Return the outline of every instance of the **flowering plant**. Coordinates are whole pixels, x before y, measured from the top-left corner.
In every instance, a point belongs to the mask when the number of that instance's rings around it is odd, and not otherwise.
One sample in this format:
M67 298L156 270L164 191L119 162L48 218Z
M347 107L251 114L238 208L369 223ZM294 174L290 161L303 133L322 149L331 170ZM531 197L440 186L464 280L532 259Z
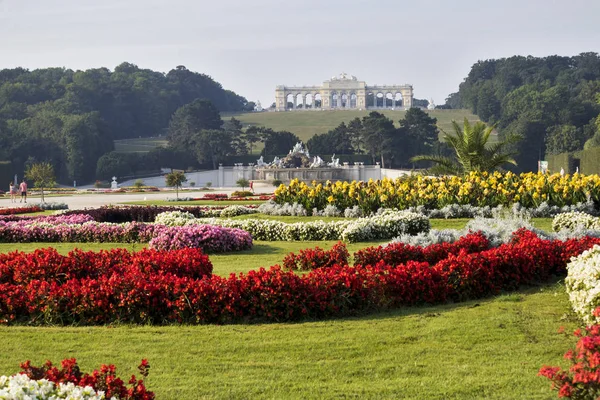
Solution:
M564 358L570 361L571 365L567 371L562 370L558 367L543 366L539 371L538 375L548 378L552 381L552 387L558 391L558 397L563 397L575 399L596 399L600 397L600 325L593 325L585 328L583 333L579 328L575 332L575 336L580 337L574 349L569 350L565 353ZM600 315L600 308L597 308L594 313L596 316Z

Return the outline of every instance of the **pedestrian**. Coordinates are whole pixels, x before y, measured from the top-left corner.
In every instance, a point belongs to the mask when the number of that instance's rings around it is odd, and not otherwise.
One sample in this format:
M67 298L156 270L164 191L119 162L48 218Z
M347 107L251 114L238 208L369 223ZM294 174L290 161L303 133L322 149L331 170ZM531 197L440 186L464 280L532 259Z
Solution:
M20 202L23 202L27 203L27 185L24 179L23 180L20 185L19 188L21 194L21 198Z
M249 183L249 187L252 192L253 193L254 193L253 184L253 183L251 180Z
M9 184L9 190L11 201L11 202L15 203L16 201L16 189L14 183L11 181Z

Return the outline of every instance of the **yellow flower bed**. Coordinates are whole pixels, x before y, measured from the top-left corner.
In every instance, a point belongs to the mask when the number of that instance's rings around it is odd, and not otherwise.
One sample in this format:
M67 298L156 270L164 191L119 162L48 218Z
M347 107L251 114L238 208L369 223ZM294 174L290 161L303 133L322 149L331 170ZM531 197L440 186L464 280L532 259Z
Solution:
M282 185L275 191L275 202L280 203L299 203L309 210L315 208L322 209L330 203L342 210L358 205L364 212L372 212L381 207L403 209L419 206L424 206L429 209L438 209L451 204L465 204L495 207L499 205L508 206L517 202L528 208L535 208L545 201L550 205L562 206L575 204L586 201L588 197L597 203L600 199L600 177L596 175L588 175L576 174L572 175L525 173L517 175L511 172L503 173L473 172L465 176L429 177L417 175L404 178L362 181L340 182L320 184L314 182L310 185L294 179L288 186Z

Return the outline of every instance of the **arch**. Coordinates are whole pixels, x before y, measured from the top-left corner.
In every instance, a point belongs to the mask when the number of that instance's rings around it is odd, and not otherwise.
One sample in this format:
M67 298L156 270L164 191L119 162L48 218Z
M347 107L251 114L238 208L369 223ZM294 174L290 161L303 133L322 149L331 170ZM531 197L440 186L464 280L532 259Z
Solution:
M306 93L304 97L305 99L305 109L314 108L314 97L312 93Z
M286 96L286 109L295 109L295 97L293 93L288 93Z
M314 93L314 108L321 108L323 107L322 98L320 93L316 93L315 95Z
M393 108L394 104L394 97L392 93L388 92L385 96L385 108Z
M376 107L381 108L383 108L385 104L385 97L383 93L381 92L377 92L376 95Z
M348 108L349 106L349 99L347 94L345 93L344 92L341 96L341 103L340 107L343 108Z
M339 107L340 99L338 93L336 92L331 92L331 108L335 108Z
M302 93L298 93L294 96L296 101L295 103L296 105L296 108L302 109L304 105L304 97Z
M357 108L357 95L354 93L353 92L350 96L350 108L354 108L353 109Z
M403 107L402 94L401 92L396 92L394 96L394 107L397 108L401 108Z
M366 97L366 106L367 108L376 107L376 100L375 93L371 91L368 91Z

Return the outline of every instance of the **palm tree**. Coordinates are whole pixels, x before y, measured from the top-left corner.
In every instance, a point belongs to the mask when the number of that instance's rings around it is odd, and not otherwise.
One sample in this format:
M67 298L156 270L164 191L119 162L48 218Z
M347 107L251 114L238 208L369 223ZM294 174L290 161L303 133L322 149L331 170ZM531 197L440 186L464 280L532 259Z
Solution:
M450 134L442 130L444 137L444 141L457 153L455 158L431 155L420 155L412 158L410 162L423 161L430 161L437 165L431 168L434 173L460 175L475 171L492 171L500 168L505 164L517 165L510 152L504 152L504 147L521 139L519 135L510 135L504 140L492 144L488 144L491 134L496 126L488 126L479 120L472 126L465 117L462 129L456 121L451 121L455 132Z

